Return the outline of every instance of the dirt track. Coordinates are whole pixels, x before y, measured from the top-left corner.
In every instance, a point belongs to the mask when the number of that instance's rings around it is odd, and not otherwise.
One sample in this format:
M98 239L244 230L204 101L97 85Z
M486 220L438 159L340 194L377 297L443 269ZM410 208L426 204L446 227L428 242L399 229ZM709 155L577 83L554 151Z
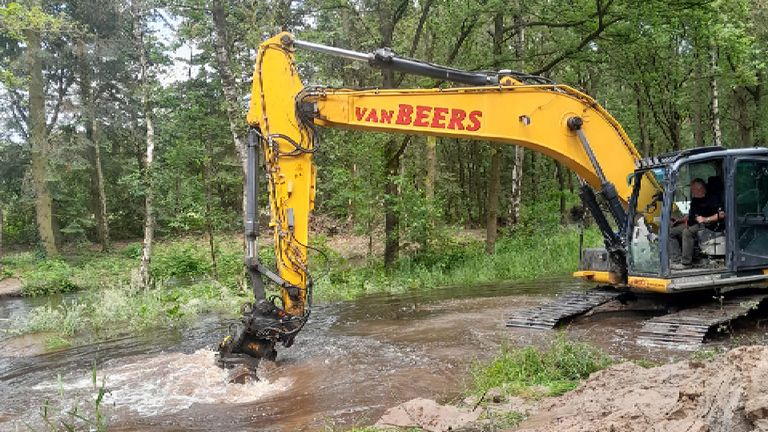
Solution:
M8 296L13 297L21 296L21 280L14 278L8 278L0 280L0 297Z

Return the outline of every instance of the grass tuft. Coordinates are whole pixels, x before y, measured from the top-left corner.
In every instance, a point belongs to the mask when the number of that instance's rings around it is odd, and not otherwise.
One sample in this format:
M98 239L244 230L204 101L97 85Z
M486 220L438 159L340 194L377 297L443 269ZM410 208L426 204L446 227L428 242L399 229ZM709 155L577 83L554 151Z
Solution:
M477 365L472 369L473 381L473 393L482 394L493 388L499 388L504 394L528 397L553 396L562 394L573 389L592 373L607 367L613 362L606 354L595 348L583 343L569 341L560 335L545 348L541 349L533 347L513 348L506 346L502 347L500 352L489 364Z
M39 415L43 425L43 429L27 425L30 430L47 430L52 432L67 431L81 431L106 432L109 428L109 418L104 401L105 396L110 392L106 385L106 378L102 377L100 384L97 378L96 368L94 364L91 371L92 394L84 400L81 396L71 397L65 393L64 386L60 375L58 398L53 400L48 399L39 408Z

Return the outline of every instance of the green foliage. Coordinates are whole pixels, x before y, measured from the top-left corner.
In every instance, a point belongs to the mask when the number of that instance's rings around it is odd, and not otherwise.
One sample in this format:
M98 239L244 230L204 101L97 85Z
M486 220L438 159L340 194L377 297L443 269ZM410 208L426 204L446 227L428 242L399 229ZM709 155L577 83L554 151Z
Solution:
M36 307L29 312L27 324L24 330L29 333L42 332L51 332L63 337L70 337L75 335L87 321L87 306L76 301L66 301L57 306L52 306L50 303L44 306Z
M16 333L28 333L43 332L53 334L49 339L58 343L72 343L72 337L84 332L95 338L105 338L142 331L153 328L180 325L185 323L201 314L214 312L234 315L246 298L215 283L207 282L181 287L160 287L151 291L134 292L126 288L112 288L89 292L72 301L67 301L57 306L50 304L34 308L29 313L26 322L16 329Z
M129 258L137 259L141 257L142 249L143 247L142 243L131 243L121 249L121 254L126 257Z
M46 259L37 257L34 253L27 252L7 256L0 260L7 274L19 277L22 281L22 294L30 297L70 292L80 289L102 288L124 283L128 281L130 268L134 265L133 261L118 255L101 255L89 253L69 256L65 259Z
M241 245L237 237L223 237L221 243L216 247L219 282L212 279L210 258L203 239L191 239L157 244L154 265L158 282L155 290L136 292L130 288L131 272L137 266L137 260L126 257L132 255L132 246L107 254L86 253L68 256L66 260L39 259L34 253L23 253L5 256L0 262L9 273L22 278L25 295L47 295L79 287L86 291L73 300L58 304L54 297L48 304L32 309L25 323L20 324L16 332L50 332L53 345L72 342L72 337L84 331L97 338L162 326L181 324L203 313L220 312L234 315L250 290L245 288ZM263 252L267 258L270 252L266 248Z
M375 292L400 292L411 289L427 289L450 285L463 285L505 280L533 279L544 276L565 275L575 270L578 263L579 230L554 226L551 230L543 229L536 231L529 229L499 239L496 254L486 255L480 241L449 239L443 244L434 244L429 250L400 259L393 273L388 275L380 263L372 263L362 267L356 267L337 259L331 263L331 273L317 280L316 296L321 299L348 299ZM600 236L596 229L585 230L585 248L600 243Z
M507 394L530 396L548 396L559 395L575 388L581 380L585 379L592 373L607 367L613 362L606 354L586 344L569 341L562 334L543 349L533 347L515 348L503 346L499 354L488 364L476 364L472 370L473 380L472 392L482 394L492 388L499 388Z
M646 359L633 359L632 362L643 368L648 369L659 366L660 365L656 362Z
M50 351L54 351L69 348L72 344L72 340L58 335L53 335L45 339L45 346L46 350Z
M24 31L31 29L38 32L43 32L56 33L61 31L67 23L62 17L58 17L47 14L38 6L27 7L17 2L11 2L6 5L0 7L0 33L4 33L12 38L21 40L24 39Z
M492 412L487 414L487 419L491 420L494 427L504 429L517 427L526 417L525 415L519 412L515 411L505 411L501 412Z
M152 278L157 281L165 281L171 278L196 278L210 273L210 259L206 254L206 250L190 242L179 242L170 244L163 248L159 248L153 257L152 264Z
M47 259L38 262L35 271L27 273L23 276L22 291L23 295L31 297L70 292L77 290L78 286L73 282L74 270L70 265L63 261L55 259Z

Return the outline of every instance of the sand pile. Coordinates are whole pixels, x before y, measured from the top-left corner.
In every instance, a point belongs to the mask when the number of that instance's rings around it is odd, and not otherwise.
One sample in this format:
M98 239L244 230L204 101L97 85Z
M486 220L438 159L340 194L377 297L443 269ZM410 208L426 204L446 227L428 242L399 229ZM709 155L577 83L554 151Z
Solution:
M562 396L541 401L535 412L518 430L529 432L613 432L655 431L660 432L739 432L768 431L768 347L753 346L737 348L710 362L687 361L646 369L631 363L623 363L594 374L577 389Z
M517 398L485 397L489 403L479 408L475 400L467 401L460 407L442 406L431 400L416 399L389 410L376 426L420 427L430 432L499 430L493 424L493 417L514 411L528 417L519 427L508 430L531 432L745 432L768 431L768 347L752 346L737 348L711 361L685 361L647 369L632 363L623 363L595 373L578 388L562 396L536 401ZM484 409L487 420L477 419Z

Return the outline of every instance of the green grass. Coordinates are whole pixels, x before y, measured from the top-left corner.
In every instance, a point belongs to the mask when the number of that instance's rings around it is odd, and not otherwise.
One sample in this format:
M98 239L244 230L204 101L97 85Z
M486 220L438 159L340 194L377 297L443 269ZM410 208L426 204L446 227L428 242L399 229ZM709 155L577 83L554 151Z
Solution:
M87 292L75 300L70 300L58 305L49 304L32 309L24 322L18 323L15 333L30 333L43 332L51 334L45 343L52 349L61 347L73 343L73 338L82 334L101 339L123 334L133 333L157 327L169 327L187 324L200 314L209 313L226 313L234 316L246 298L243 294L229 289L213 282L202 282L189 286L168 288L162 287L147 291L134 291L126 287Z
M492 423L495 428L499 428L504 429L517 427L526 417L524 414L516 411L507 411L503 412L498 412L488 413L486 416Z
M632 362L633 363L643 368L648 369L653 368L659 366L659 363L656 362L651 360L645 359L633 359Z
M99 289L124 283L129 280L131 268L135 265L132 259L116 254L100 254L89 252L69 255L65 257L49 259L39 257L30 251L7 256L0 259L5 275L19 278L22 282L22 294L29 297L43 296L60 293L65 293L83 289Z
M691 360L705 362L710 361L714 359L725 351L723 348L718 347L716 348L702 348L694 352L691 357Z
M573 389L592 373L607 367L613 362L606 354L595 348L583 343L569 341L561 335L544 348L524 347L520 348L502 347L499 354L489 363L475 365L472 370L473 381L472 392L481 395L493 388L499 388L504 394L528 397L554 396L562 394Z

